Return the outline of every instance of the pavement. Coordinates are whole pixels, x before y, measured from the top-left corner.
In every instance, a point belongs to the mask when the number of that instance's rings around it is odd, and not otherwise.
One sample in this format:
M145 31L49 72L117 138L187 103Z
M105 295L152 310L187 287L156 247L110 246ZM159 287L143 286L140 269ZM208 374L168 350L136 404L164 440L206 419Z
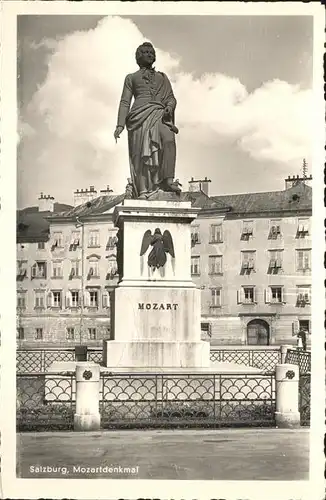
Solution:
M121 430L82 433L69 432L23 433L17 435L17 476L25 478L79 478L144 479L253 480L309 480L309 429L256 429L180 430Z

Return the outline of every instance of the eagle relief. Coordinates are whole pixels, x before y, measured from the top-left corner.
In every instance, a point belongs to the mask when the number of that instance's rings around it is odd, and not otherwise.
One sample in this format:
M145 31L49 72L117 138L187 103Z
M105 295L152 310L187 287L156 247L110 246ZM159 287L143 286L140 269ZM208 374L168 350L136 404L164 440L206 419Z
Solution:
M153 247L148 256L148 260L147 261L149 268L153 270L163 268L167 262L167 258L166 254L169 253L173 259L175 258L174 247L172 237L170 232L166 230L162 233L160 229L156 228L153 235L149 229L144 233L141 246L140 257L144 255L148 249L150 245Z

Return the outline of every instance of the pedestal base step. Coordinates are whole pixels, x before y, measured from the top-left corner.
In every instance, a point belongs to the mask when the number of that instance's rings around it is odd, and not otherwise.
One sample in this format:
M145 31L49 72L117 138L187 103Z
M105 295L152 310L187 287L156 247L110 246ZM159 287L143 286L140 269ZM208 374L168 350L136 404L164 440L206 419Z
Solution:
M104 366L116 367L144 368L146 369L154 367L179 368L210 368L210 347L208 342L201 341L195 342L179 342L175 341L165 342L154 341L156 342L140 341L123 342L111 340L113 341L103 341L103 358Z

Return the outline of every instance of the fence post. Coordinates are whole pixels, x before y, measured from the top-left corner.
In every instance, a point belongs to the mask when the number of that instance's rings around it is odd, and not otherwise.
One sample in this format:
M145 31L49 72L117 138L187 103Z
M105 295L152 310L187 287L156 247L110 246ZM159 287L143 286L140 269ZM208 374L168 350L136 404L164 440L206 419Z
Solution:
M74 431L92 431L100 429L99 395L100 377L100 367L98 364L87 362L81 362L76 364L76 412L74 416Z
M297 365L289 364L277 364L275 373L276 387L276 410L275 414L276 426L282 428L295 428L300 427L300 412L298 411L299 405L299 370Z
M281 358L280 363L283 364L287 361L286 360L287 351L289 348L290 350L292 346L290 345L281 345L280 350L281 354Z

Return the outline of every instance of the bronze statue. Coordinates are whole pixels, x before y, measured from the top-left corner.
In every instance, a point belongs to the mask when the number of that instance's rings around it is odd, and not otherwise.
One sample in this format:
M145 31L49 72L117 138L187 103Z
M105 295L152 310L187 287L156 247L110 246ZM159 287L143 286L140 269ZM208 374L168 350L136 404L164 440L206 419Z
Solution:
M118 114L117 126L114 135L116 142L126 125L128 132L129 154L130 168L134 194L136 198L146 199L150 194L159 190L181 193L179 184L174 181L176 156L175 134L179 132L174 123L174 114L176 106L176 102L169 79L164 73L156 71L152 66L156 59L155 50L151 43L145 42L136 49L136 60L140 70L126 76L122 93ZM130 109L131 101L134 96L134 101Z
M170 253L173 259L175 257L174 248L172 237L170 232L167 230L164 231L163 236L160 228L156 228L153 235L149 229L144 233L140 252L140 256L144 255L150 245L153 247L151 251L148 256L148 266L153 270L157 269L165 265L167 260L166 253Z

